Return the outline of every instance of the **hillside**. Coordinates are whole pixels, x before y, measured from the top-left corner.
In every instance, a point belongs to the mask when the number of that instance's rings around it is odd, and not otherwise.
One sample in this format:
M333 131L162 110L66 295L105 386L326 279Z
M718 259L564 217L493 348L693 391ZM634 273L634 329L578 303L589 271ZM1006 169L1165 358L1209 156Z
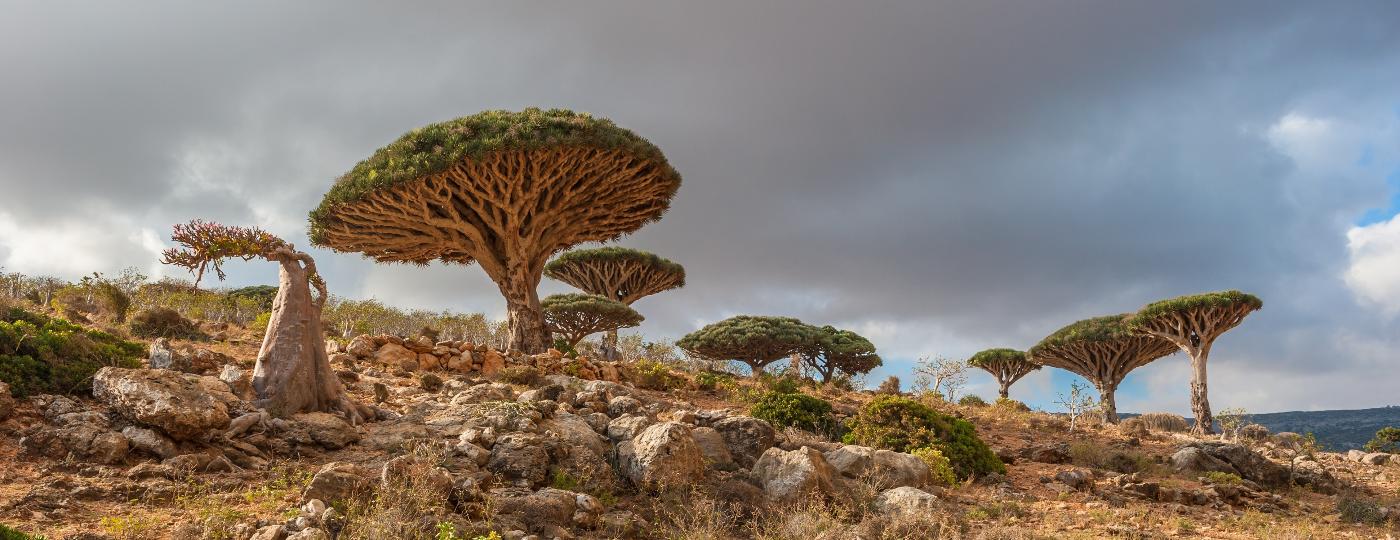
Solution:
M1379 429L1390 426L1400 426L1400 405L1377 408L1350 410L1300 411L1254 414L1250 415L1251 421L1267 427L1272 432L1312 433L1321 447L1329 450L1342 452L1353 449L1359 449L1374 436Z

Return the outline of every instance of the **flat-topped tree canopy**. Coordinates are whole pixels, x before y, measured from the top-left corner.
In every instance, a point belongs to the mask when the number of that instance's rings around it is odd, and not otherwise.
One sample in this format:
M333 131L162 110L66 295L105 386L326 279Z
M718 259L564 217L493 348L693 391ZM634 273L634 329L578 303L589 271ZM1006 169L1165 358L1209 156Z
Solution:
M804 362L822 376L822 382L826 383L838 372L854 375L868 372L882 365L882 360L876 352L874 344L864 337L852 331L840 329L827 325L815 329L815 334L809 346L801 352Z
M1174 344L1190 357L1192 366L1191 395L1193 414L1196 420L1192 430L1197 434L1212 434L1214 421L1208 400L1208 381L1207 364L1213 342L1225 332L1239 325L1247 315L1262 308L1262 302L1258 297L1236 290L1221 291L1181 296L1148 304L1127 318L1125 325L1134 332L1163 339Z
M790 355L808 349L817 337L817 329L791 317L741 315L722 320L705 326L683 337L677 342L677 346L690 353L713 360L738 360L748 365L756 376L765 366Z
M637 326L644 320L643 316L625 304L597 295L574 293L552 295L543 299L541 305L547 326L551 332L562 335L569 346L574 347L590 334L623 328Z
M1037 370L1042 367L1028 360L1026 352L1008 348L994 348L980 351L969 358L967 362L969 366L981 369L993 375L999 383L999 395L1003 398L1009 398L1009 387L1021 378L1033 371Z
M645 251L622 247L611 246L599 248L566 251L545 266L545 275L592 294L601 295L629 305L641 298L670 289L683 287L685 283L685 271L683 266L670 260Z
M512 347L535 353L546 347L536 288L548 257L579 243L614 240L662 217L682 180L659 149L645 139L602 118L562 109L529 109L519 112L494 110L422 127L406 134L359 163L338 180L309 218L312 243L343 252L359 252L377 261L425 264L434 260L460 264L478 263L503 291L511 318Z
M1105 420L1111 422L1117 421L1114 391L1130 371L1177 351L1171 342L1155 337L1132 332L1124 322L1128 313L1084 319L1066 326L1049 335L1028 351L1027 355L1031 362L1067 370L1082 376L1095 384L1101 395Z

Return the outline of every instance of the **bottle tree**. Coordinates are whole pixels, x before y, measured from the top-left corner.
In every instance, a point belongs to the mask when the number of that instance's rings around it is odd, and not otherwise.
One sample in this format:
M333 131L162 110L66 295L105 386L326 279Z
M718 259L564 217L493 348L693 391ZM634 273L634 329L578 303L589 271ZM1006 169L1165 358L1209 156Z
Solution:
M570 348L574 348L587 336L597 332L614 331L619 328L634 327L640 324L644 319L640 314L625 304L597 295L570 293L552 295L542 300L541 304L547 328L553 333L561 337Z
M761 374L766 366L809 348L816 338L817 330L795 318L788 317L740 315L709 324L677 340L677 346L689 353L712 360L741 362L747 365L754 376Z
M255 405L276 416L283 416L304 412L339 412L355 424L374 417L370 408L349 398L329 362L322 332L321 313L327 294L325 283L318 273L313 259L284 240L257 228L229 226L195 220L175 227L171 238L182 247L164 250L162 262L186 268L195 274L196 287L211 267L220 280L224 279L223 261L233 258L248 260L259 258L279 264L279 285L271 307L271 317L255 364L252 384L257 397Z
M685 270L681 265L651 253L634 249L611 246L602 248L574 250L563 253L545 266L544 274L548 277L566 283L587 293L602 296L629 306L641 298L671 289L683 287L685 283ZM606 332L604 339L604 350L611 359L616 354L617 332L613 329Z
M1135 332L1167 340L1189 356L1192 368L1191 401L1195 422L1193 433L1200 435L1213 433L1214 418L1208 401L1207 364L1212 345L1219 336L1240 324L1247 315L1262 308L1262 302L1258 297L1235 290L1230 290L1177 297L1148 304L1127 318L1126 325Z
M828 325L815 328L810 345L800 352L803 362L820 375L822 384L829 382L836 373L855 375L866 373L883 364L882 360L876 352L875 346L866 338L852 331L838 329Z
M1124 322L1125 314L1086 319L1070 324L1049 335L1026 353L1030 361L1042 365L1056 367L1076 373L1094 384L1100 395L1102 417L1105 422L1117 423L1119 419L1116 410L1115 393L1118 386L1128 373L1137 368L1175 352L1176 348L1171 342L1152 336L1131 332Z
M380 149L340 178L309 217L312 243L344 252L357 252L381 262L478 264L497 285L507 304L511 348L530 353L542 352L550 346L536 287L551 255L580 243L616 240L663 216L682 179L655 145L605 119L561 109L529 109L520 112L488 111L416 129Z
M981 369L991 374L997 381L999 385L999 396L1004 399L1009 397L1009 387L1032 371L1038 370L1041 366L1027 360L1027 354L1023 351L1006 348L994 348L981 351L970 357L967 362L969 366Z

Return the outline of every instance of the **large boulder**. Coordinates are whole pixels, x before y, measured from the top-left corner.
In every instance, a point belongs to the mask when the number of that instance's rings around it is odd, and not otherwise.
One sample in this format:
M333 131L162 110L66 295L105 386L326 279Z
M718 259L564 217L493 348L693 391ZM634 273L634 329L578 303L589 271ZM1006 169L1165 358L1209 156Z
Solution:
M608 438L614 441L625 441L634 438L650 425L652 425L652 421L648 418L644 416L634 415L624 415L624 416L616 418L607 424L606 431Z
M547 478L550 459L543 439L537 435L526 433L508 433L497 438L491 449L491 453L487 465L487 469L505 479L517 481L533 486L542 483Z
M418 354L401 345L393 343L387 343L379 348L374 355L375 362L394 368L410 372L415 371L419 368L418 361Z
M57 460L74 459L103 464L113 464L123 461L129 452L130 444L127 438L120 433L111 430L104 421L99 420L94 422L75 413L69 413L67 419L57 426L39 425L25 431L18 442L26 453L41 455Z
M718 431L727 443L730 453L734 460L739 466L747 468L752 466L766 450L774 446L776 439L776 433L773 427L765 421L746 416L730 416L713 423L711 427Z
M875 503L876 509L884 515L908 518L931 515L937 508L938 497L913 487L904 486L886 490L879 495Z
M305 502L315 499L332 505L353 499L367 493L373 486L373 473L367 469L358 465L340 462L331 462L323 466L313 477L303 492L301 501Z
M827 495L833 492L833 480L837 473L818 450L805 446L795 450L787 451L777 448L768 448L756 462L753 467L753 476L759 481L768 497L777 502L790 502L811 495Z
M619 471L636 485L648 488L668 488L684 486L702 478L704 473L704 457L691 435L690 425L674 422L663 422L648 427L633 439L619 444L616 448Z
M328 449L336 449L343 448L359 440L361 435L357 430L341 417L333 414L322 412L299 413L292 416L292 421L298 429L304 431L313 442Z
M734 463L727 444L719 433L711 427L698 427L693 429L691 434L702 454L707 464L716 469L726 470L733 467Z
M481 374L486 377L496 377L506 366L505 357L500 353L492 349L488 349L483 355L482 360Z
M344 351L347 353L362 358L372 356L376 351L376 346L373 339L367 335L361 335L354 337Z
M501 383L482 383L470 387L458 393L452 400L452 404L460 405L496 401L514 401L516 397L513 389L510 385Z
M606 454L610 448L608 441L596 432L587 421L576 415L569 413L557 413L553 418L543 421L540 425L541 432L548 436L552 435L566 447L575 448L585 448L601 456Z
M929 484L932 476L928 465L920 458L904 453L853 445L846 445L824 453L824 457L843 478L854 480L858 479L872 481L878 487L884 489L906 486L921 487Z
M1281 487L1289 485L1292 475L1287 467L1273 462L1245 446L1238 444L1209 441L1189 443L1172 456L1173 467L1179 472L1208 472L1215 471L1233 473L1243 478L1268 487Z
M127 426L122 430L121 434L130 441L130 445L136 449L144 451L164 459L173 457L178 453L175 444L166 436L154 430L135 426Z
M94 395L124 417L136 423L159 429L177 440L194 439L213 430L220 430L229 425L229 403L238 401L221 381L211 378L223 390L204 383L200 377L167 370L153 370L104 367L94 377Z

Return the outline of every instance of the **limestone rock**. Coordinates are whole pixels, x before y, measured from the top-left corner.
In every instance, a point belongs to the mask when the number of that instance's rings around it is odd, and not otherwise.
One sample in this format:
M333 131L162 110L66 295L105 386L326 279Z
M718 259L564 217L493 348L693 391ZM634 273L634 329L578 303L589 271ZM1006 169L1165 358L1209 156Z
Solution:
M132 447L152 454L164 459L177 455L177 450L174 442L159 432L149 429L136 426L128 426L122 430L122 435L128 439Z
M418 369L418 359L417 354L401 345L393 343L387 343L378 349L374 355L375 362L394 368L400 369L411 372Z
M358 465L339 462L331 462L323 466L312 478L302 495L302 502L318 499L332 505L355 498L367 492L371 485L372 472Z
M629 440L635 437L652 424L651 420L644 416L630 415L626 415L614 419L608 423L606 430L609 439L616 441L624 441Z
M881 514L905 517L912 517L928 515L936 511L938 498L933 495L913 487L904 486L886 490L879 495L875 504L876 508Z
M373 339L366 335L361 335L352 339L346 348L345 352L361 358L368 357L374 354L377 348Z
M321 412L312 412L293 415L291 419L303 429L315 443L329 449L337 449L345 447L359 440L361 434L341 417L333 414Z
M481 372L483 376L495 378L505 367L505 356L494 350L489 349L483 354L482 361Z
M684 486L701 478L704 472L703 456L691 435L690 426L676 422L664 422L648 427L633 439L619 444L616 451L619 471L636 485L651 488L664 488Z
M692 430L691 434L707 464L714 468L724 470L734 467L734 462L727 445L722 436L713 428L705 427L697 427Z
M868 479L875 482L876 486L885 489L904 486L921 487L928 485L931 480L931 472L927 464L918 457L904 453L853 445L845 445L825 453L824 457L843 478L852 479Z
M193 439L210 431L222 429L230 423L228 402L239 401L224 387L221 396L201 382L200 377L164 370L147 370L104 367L94 376L94 396L103 401L124 417L136 423L160 429L177 440Z
M713 428L720 433L728 445L730 453L736 463L741 467L747 468L752 467L757 460L765 451L774 446L776 439L776 433L772 426L765 421L746 416L732 416L720 420L712 424Z
M804 447L788 452L778 448L768 448L756 462L753 467L753 476L759 481L768 497L777 502L790 502L814 494L829 494L833 492L833 480L837 473L818 450L808 447Z
M549 463L549 456L541 436L525 433L509 433L499 437L492 447L487 469L509 480L520 480L532 485L540 484L547 478Z

